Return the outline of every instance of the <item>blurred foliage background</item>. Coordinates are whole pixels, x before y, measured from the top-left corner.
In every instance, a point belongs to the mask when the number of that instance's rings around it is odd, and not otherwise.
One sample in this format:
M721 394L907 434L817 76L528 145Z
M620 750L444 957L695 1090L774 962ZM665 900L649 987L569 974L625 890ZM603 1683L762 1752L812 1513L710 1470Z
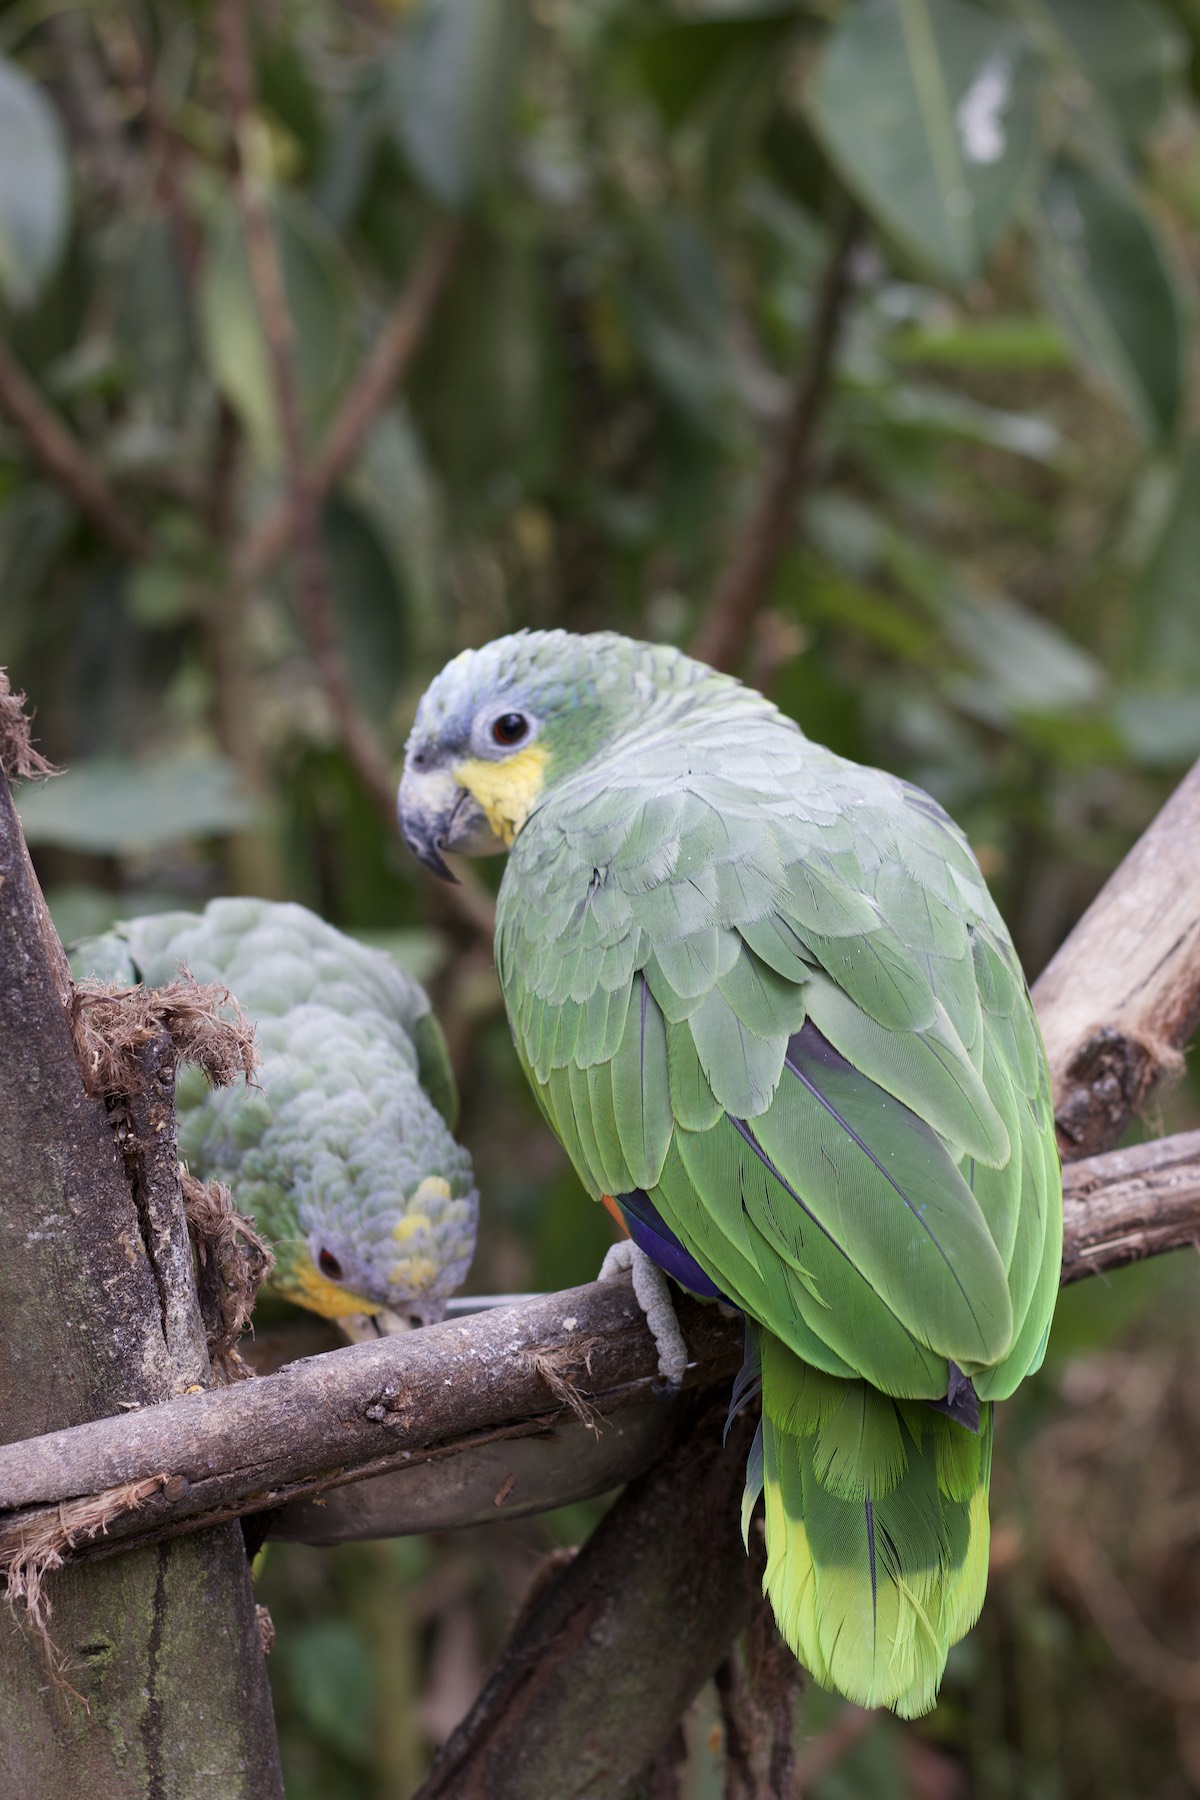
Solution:
M840 752L896 769L932 790L967 828L1033 977L1200 748L1200 467L1193 330L1200 236L1197 0L346 0L9 2L0 6L0 660L34 703L42 748L70 772L18 798L45 888L67 939L128 914L239 891L291 897L391 948L432 985L454 1048L485 1205L476 1291L564 1285L590 1276L608 1238L525 1096L498 1004L481 885L457 897L423 886L390 825L391 787L417 696L448 654L518 626L605 627L710 648ZM1200 1332L1194 1259L1181 1257L1070 1291L1046 1371L1004 1412L994 1480L994 1572L984 1621L953 1657L941 1706L916 1727L849 1719L822 1694L802 1696L797 1729L818 1799L1040 1800L1200 1794ZM542 1555L590 1528L594 1507L484 1531L320 1552L274 1546L260 1580L280 1632L271 1665L292 1800L402 1800L473 1696ZM722 1794L720 1721L708 1692L688 1720L690 1800ZM1198 1121L1186 1083L1151 1128Z

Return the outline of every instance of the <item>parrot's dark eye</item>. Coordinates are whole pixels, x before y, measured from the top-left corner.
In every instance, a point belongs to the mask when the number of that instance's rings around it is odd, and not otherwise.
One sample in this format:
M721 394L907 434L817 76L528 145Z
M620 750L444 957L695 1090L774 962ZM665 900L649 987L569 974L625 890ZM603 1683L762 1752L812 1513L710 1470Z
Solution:
M318 1256L318 1265L321 1272L330 1279L336 1281L342 1278L343 1270L339 1259L326 1249L322 1249Z
M519 712L509 712L499 716L493 723L491 731L494 742L503 747L511 747L521 742L529 732L529 720Z

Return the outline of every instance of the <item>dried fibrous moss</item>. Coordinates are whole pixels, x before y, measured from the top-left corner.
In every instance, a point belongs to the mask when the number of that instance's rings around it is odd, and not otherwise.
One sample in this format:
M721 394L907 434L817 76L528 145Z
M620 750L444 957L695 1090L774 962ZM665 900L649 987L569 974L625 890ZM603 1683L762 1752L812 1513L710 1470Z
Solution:
M62 1502L52 1512L41 1511L18 1527L15 1542L0 1550L0 1574L3 1578L3 1598L18 1617L23 1617L41 1645L53 1683L83 1701L69 1681L69 1662L54 1643L48 1627L53 1607L46 1590L46 1577L58 1569L75 1546L105 1534L113 1520L137 1509L162 1489L169 1477L164 1473L114 1486L102 1492Z
M5 670L0 669L0 771L9 781L51 776L59 772L32 744L30 732L31 721L25 710L25 695L12 692Z
M252 1375L237 1349L238 1341L250 1320L258 1290L273 1269L275 1257L252 1223L236 1210L229 1188L216 1180L204 1184L185 1170L181 1176L185 1211L199 1269L198 1292L214 1374L225 1383Z
M200 1067L214 1088L250 1079L259 1062L252 1024L228 990L219 984L198 984L183 967L178 981L158 989L86 982L74 986L72 1012L77 1052L88 1092L105 1100L114 1116L123 1115L125 1103L145 1092L154 1062L142 1054L150 1043L166 1034L176 1061ZM197 1289L214 1375L224 1383L249 1375L236 1345L251 1316L257 1292L274 1265L274 1256L251 1222L236 1211L229 1189L217 1182L204 1184L180 1168L183 1203L196 1260Z
M254 1027L228 990L220 985L197 983L184 968L178 981L156 989L87 982L75 985L72 1010L77 1052L88 1092L101 1098L138 1095L146 1079L138 1061L138 1052L164 1029L168 1033L177 1061L199 1066L213 1087L229 1086L241 1076L249 1081L260 1060L254 1043Z

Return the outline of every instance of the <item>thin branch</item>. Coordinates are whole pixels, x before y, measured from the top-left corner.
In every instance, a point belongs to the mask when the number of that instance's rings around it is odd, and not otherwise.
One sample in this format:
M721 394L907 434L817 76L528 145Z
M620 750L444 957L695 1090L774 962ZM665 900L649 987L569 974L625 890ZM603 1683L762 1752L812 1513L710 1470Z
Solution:
M398 300L378 340L351 387L306 475L310 493L320 503L351 466L370 428L397 387L403 383L413 359L424 338L458 256L462 240L461 227L455 222L441 226L429 243ZM292 547L300 529L300 516L289 494L247 537L237 552L237 565L246 579L255 579Z
M237 0L222 0L218 15L222 67L237 148L236 189L251 276L267 348L285 465L287 495L279 507L234 555L233 585L240 590L288 548L295 551L300 625L343 746L383 819L396 830L396 783L383 744L355 698L337 640L331 581L321 527L322 501L354 457L371 422L415 353L459 251L460 227L447 224L434 239L313 463L307 461L294 356L295 343L280 261L265 196L249 172L243 152L254 103L254 79L244 6ZM492 934L495 912L481 883L466 881L440 895L444 909L454 912L473 934Z
M695 635L691 653L716 668L731 671L740 665L756 617L788 546L801 499L813 476L815 439L829 393L851 285L851 265L862 227L862 215L852 206L839 232L816 300L806 358L765 472L760 497L716 586Z
M205 1520L272 1508L295 1495L469 1448L494 1433L536 1431L562 1415L557 1397L544 1375L545 1359L603 1413L645 1400L657 1379L656 1351L626 1284L604 1282L289 1364L275 1375L0 1448L0 1511L15 1514L0 1530L0 1563L47 1508L162 1475L164 1491L132 1513L105 1516L109 1541L194 1528ZM1190 1133L1075 1164L1067 1170L1065 1281L1200 1240L1200 1133ZM680 1312L692 1356L688 1384L727 1378L742 1360L742 1327L711 1308L684 1299Z
M247 11L240 0L221 0L218 17L222 69L237 150L235 190L241 216L251 279L266 345L284 461L290 529L283 537L295 549L299 615L304 636L347 751L377 804L391 817L395 809L394 786L384 749L354 700L337 640L329 570L321 529L321 495L307 460L295 359L295 338L277 245L264 192L248 169L245 152L254 101L254 74L249 45ZM235 582L243 572L235 565Z
M1200 1249L1200 1130L1176 1135L1069 1164L1064 1170L1064 1241L1063 1284L1190 1245Z
M1200 766L1197 762L1112 876L1035 984L1033 994L1043 1029L1051 1070L1062 1154L1068 1160L1094 1154L1116 1142L1160 1076L1178 1073L1183 1065L1182 1049L1200 1022Z
M54 410L45 401L9 352L0 344L0 407L23 434L32 452L48 474L71 498L121 555L133 559L142 557L148 547L138 522L126 512L101 468L96 464Z

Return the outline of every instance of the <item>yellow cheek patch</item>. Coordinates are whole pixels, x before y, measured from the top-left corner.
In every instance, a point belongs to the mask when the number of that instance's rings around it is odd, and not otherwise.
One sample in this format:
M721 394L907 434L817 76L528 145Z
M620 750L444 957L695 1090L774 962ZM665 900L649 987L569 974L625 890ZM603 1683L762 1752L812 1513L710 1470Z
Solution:
M432 1257L415 1255L396 1262L389 1271L389 1283L411 1294L419 1294L436 1280L440 1267Z
M358 1313L373 1314L381 1310L383 1304L349 1292L326 1278L311 1262L291 1272L291 1279L279 1290L298 1303L326 1318L335 1319Z
M502 761L494 763L483 759L469 759L457 765L452 772L455 780L472 795L484 812L492 831L510 848L541 792L549 752L541 745L536 743Z

